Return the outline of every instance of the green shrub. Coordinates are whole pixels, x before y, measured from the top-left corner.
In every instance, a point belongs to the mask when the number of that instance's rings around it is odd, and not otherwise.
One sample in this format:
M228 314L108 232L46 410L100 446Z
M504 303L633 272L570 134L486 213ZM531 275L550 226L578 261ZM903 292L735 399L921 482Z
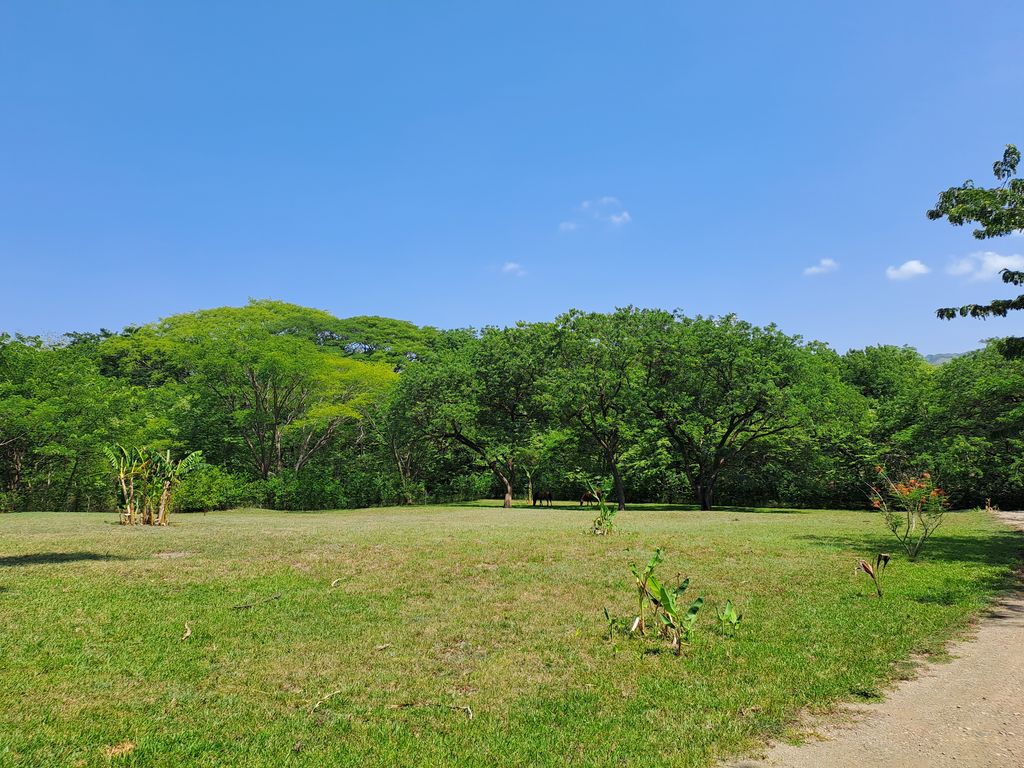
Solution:
M215 465L205 464L183 478L175 493L175 504L177 511L184 512L204 511L246 506L257 506L263 503L258 485L247 481L242 477L230 473Z

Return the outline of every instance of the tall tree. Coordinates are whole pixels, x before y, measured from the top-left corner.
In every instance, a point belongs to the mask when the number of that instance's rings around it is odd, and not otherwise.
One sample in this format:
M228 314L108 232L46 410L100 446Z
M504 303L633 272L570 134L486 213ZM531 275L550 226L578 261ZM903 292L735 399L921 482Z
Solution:
M359 362L345 357L339 348L327 345L336 330L337 319L327 313L278 302L255 301L244 307L214 309L174 316L107 341L111 353L120 357L124 366L150 372L151 380L171 379L183 385L194 408L206 413L206 424L221 427L239 444L256 474L264 479L288 469L297 473L337 435L342 424L362 417L363 410L396 378L389 366ZM210 433L193 436L192 443L204 448L212 441L208 455L217 455L224 436Z
M920 422L928 407L927 390L928 381L936 369L927 363L914 348L878 345L858 350L850 350L842 358L844 378L866 398L870 406L873 419L871 435L882 453L912 451L913 427Z
M991 343L985 348L957 358L939 367L930 378L929 385L923 397L928 406L917 420L912 430L915 454L912 458L917 465L931 469L957 506L981 505L988 497L998 504L1019 508L1024 502L1024 360L1007 358L999 352L998 343Z
M979 225L971 232L976 239L984 239L1024 232L1024 179L1016 178L1021 153L1012 143L1006 147L1002 158L993 164L993 173L999 185L991 188L977 187L970 179L941 193L936 206L927 212L928 218L934 220L946 218L949 223L958 226L970 223ZM1024 309L1024 293L1014 298L993 300L986 304L969 304L958 307L945 307L937 310L937 316L942 319L952 319L958 316L962 317L985 318L993 316L1005 317L1009 311ZM1001 274L1004 283L1018 287L1024 285L1024 271L1004 269ZM1004 340L1003 351L1010 355L1024 355L1024 337Z
M0 333L0 508L33 508L86 509L106 506L111 492L106 488L103 449L106 442L132 432L136 425L135 401L129 391L99 374L94 361L78 349L58 344L48 344L37 338L11 337Z
M519 461L541 416L538 394L538 382L544 364L543 351L548 327L537 325L522 325L508 329L487 328L476 338L465 339L407 368L400 377L401 406L425 436L442 444L455 444L467 450L478 463L492 472L503 488L504 507L511 507Z
M814 406L829 407L822 380L829 375L814 357L825 348L817 346L806 347L771 326L762 329L728 316L720 318L688 318L678 315L653 338L648 352L643 389L649 414L671 443L682 470L688 478L702 510L712 509L717 484L723 473L733 470L778 446L781 437L807 427L815 417Z
M630 437L638 432L636 424L644 347L644 328L651 323L663 325L671 321L670 313L626 307L609 314L572 311L558 318L555 325L553 350L556 364L547 374L548 399L558 419L595 443L613 479L613 488L619 510L625 509L625 487L622 469L622 455L630 447Z

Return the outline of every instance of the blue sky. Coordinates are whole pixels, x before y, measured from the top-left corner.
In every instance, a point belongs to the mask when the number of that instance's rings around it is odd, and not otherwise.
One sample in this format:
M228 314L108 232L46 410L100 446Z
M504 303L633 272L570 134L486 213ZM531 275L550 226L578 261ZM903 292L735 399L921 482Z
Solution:
M339 315L380 314L445 327L547 319L571 307L602 310L628 304L743 317L845 348L875 343L913 344L925 352L964 351L986 336L1024 333L1024 317L944 323L933 318L935 307L1010 295L993 276L998 265L1024 258L1024 236L984 242L924 215L941 189L969 178L989 183L991 165L1007 142L1024 143L1024 7L1019 0L837 3L553 2L479 3L7 2L0 5L0 328L36 334L119 327L182 311L272 297L327 309Z

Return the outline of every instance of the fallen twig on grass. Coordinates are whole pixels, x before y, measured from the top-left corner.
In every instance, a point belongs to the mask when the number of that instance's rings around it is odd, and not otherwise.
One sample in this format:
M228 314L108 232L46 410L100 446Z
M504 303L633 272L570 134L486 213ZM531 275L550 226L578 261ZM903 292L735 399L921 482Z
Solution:
M311 709L311 713L315 713L320 706L338 694L342 693L341 689L332 692L328 694L323 698L316 702Z
M389 704L388 709L400 709L415 708L419 709L432 708L447 708L456 711L461 711L467 714L468 719L472 720L474 716L471 707L464 705L446 705L438 703L407 702L398 704Z
M245 609L254 607L256 605L279 599L282 595L279 591L271 596L250 602L236 605L231 608L234 610Z
M192 636L192 629L189 623L185 621L184 626L184 633L180 639L182 642L188 639Z

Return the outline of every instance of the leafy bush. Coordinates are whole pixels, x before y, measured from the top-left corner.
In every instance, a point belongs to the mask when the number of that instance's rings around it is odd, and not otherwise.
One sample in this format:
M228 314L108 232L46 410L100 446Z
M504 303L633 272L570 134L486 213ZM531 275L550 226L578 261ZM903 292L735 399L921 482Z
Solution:
M262 503L259 486L224 470L216 465L203 464L195 471L186 476L179 485L175 498L176 509L183 512L205 511L245 506L256 506Z

